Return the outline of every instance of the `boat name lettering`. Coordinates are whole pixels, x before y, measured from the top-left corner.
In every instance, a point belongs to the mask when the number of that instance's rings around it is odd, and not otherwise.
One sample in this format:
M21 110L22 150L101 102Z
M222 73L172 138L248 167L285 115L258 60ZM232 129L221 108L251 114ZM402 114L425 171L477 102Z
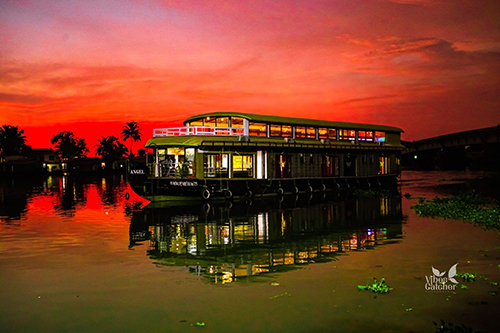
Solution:
M131 169L130 174L145 174L145 171L142 169L134 169L136 170L132 170Z
M186 187L194 186L198 186L198 183L195 181L171 181L170 184L172 186L188 186Z

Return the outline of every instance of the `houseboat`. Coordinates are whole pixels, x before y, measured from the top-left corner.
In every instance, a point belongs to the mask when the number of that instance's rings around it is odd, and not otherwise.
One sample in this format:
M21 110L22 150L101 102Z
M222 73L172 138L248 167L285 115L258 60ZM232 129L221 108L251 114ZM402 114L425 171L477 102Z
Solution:
M232 112L213 112L190 117L183 122L185 127L154 129L153 136L146 144L147 152L145 165L132 165L130 169L130 182L133 190L142 197L153 202L190 199L199 200L229 200L271 195L297 194L303 192L323 192L343 188L394 185L400 170L402 145L400 141L401 128L387 126L318 120Z

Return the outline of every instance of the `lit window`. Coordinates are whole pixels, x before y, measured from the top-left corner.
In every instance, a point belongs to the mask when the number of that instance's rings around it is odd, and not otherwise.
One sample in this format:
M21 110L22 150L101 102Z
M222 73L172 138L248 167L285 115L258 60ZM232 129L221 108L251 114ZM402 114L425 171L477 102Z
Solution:
M236 178L252 178L253 176L253 156L251 155L233 155L232 159L233 177Z
M385 132L377 132L376 130L375 135L375 141L378 142L384 142L386 141Z
M356 131L354 130L349 130L348 133L349 134L348 137L349 135L348 139L352 141L356 139Z
M292 137L292 126L284 125L283 124L281 129L282 133L282 136L285 137Z
M252 136L267 136L267 125L264 123L256 123L250 122L249 125L249 135Z
M308 127L307 130L307 138L311 138L315 139L316 137L316 133L315 128L311 127Z
M306 138L306 128L304 127L296 127L295 136L297 138Z
M342 129L340 129L339 132L339 140L343 140L345 141L349 140L348 134L348 130Z
M270 125L270 135L274 137L280 137L281 135L281 125L277 125L274 124Z
M319 128L318 131L318 135L319 139L327 139L328 137L328 133L326 128Z
M243 118L237 117L232 117L231 120L231 126L237 128L243 128Z
M335 129L329 128L328 131L328 138L332 140L337 140L337 130Z
M219 127L229 127L229 119L226 117L222 117L224 118L217 118L216 121L216 126Z

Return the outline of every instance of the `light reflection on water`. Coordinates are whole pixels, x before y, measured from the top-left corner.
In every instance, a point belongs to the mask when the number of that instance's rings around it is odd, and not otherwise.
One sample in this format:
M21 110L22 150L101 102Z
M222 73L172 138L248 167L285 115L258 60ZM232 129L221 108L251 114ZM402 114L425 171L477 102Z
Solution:
M480 279L452 295L425 293L425 276L432 274L431 267L445 269L458 262L459 271L471 271L486 275L491 281L500 281L498 235L496 231L486 231L466 223L418 217L409 207L421 196L432 197L471 187L481 192L499 194L493 174L404 172L401 182L401 193L409 192L413 198L359 198L330 195L326 198L288 197L282 202L274 200L255 200L251 203L145 208L142 201L131 193L130 201L125 199L125 193L130 192L125 180L119 177L91 178L54 177L46 179L11 179L0 181L0 289L2 330L19 332L62 331L143 331L148 330L189 331L197 321L207 322L206 331L262 331L305 332L318 331L361 332L366 330L402 332L434 330L433 321L445 320L465 324L483 332L497 325L496 317L500 300L487 292L499 289ZM357 285L369 282L373 277L384 278L394 290L374 300L373 295L357 291ZM287 293L292 296L272 298Z
M148 208L133 213L130 228L130 246L134 247L138 243L147 242L148 246L147 253L157 266L187 266L192 273L202 276L215 283L230 283L242 278L254 276L264 273L286 271L306 264L336 260L338 255L351 251L364 249L396 241L402 236L401 198L398 196L357 199L351 196L346 198L327 196L318 198L288 197L282 202L276 201L257 201L213 206L209 204L188 207Z

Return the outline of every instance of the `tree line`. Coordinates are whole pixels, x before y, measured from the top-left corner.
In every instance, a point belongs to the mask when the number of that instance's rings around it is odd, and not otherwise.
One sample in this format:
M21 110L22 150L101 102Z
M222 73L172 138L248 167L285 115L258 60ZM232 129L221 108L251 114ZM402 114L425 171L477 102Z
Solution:
M120 136L123 141L130 140L130 150L114 135L101 137L95 147L95 154L105 159L117 159L125 157L133 157L133 142L141 141L141 129L135 121L125 123L122 129ZM63 160L69 160L86 156L90 151L84 139L75 137L74 133L69 131L63 131L53 136L50 141L59 157ZM24 134L24 129L19 129L19 126L6 125L0 126L0 156L3 157L15 155L27 155L32 148L26 144L26 138ZM143 155L145 150L139 149L137 154Z

